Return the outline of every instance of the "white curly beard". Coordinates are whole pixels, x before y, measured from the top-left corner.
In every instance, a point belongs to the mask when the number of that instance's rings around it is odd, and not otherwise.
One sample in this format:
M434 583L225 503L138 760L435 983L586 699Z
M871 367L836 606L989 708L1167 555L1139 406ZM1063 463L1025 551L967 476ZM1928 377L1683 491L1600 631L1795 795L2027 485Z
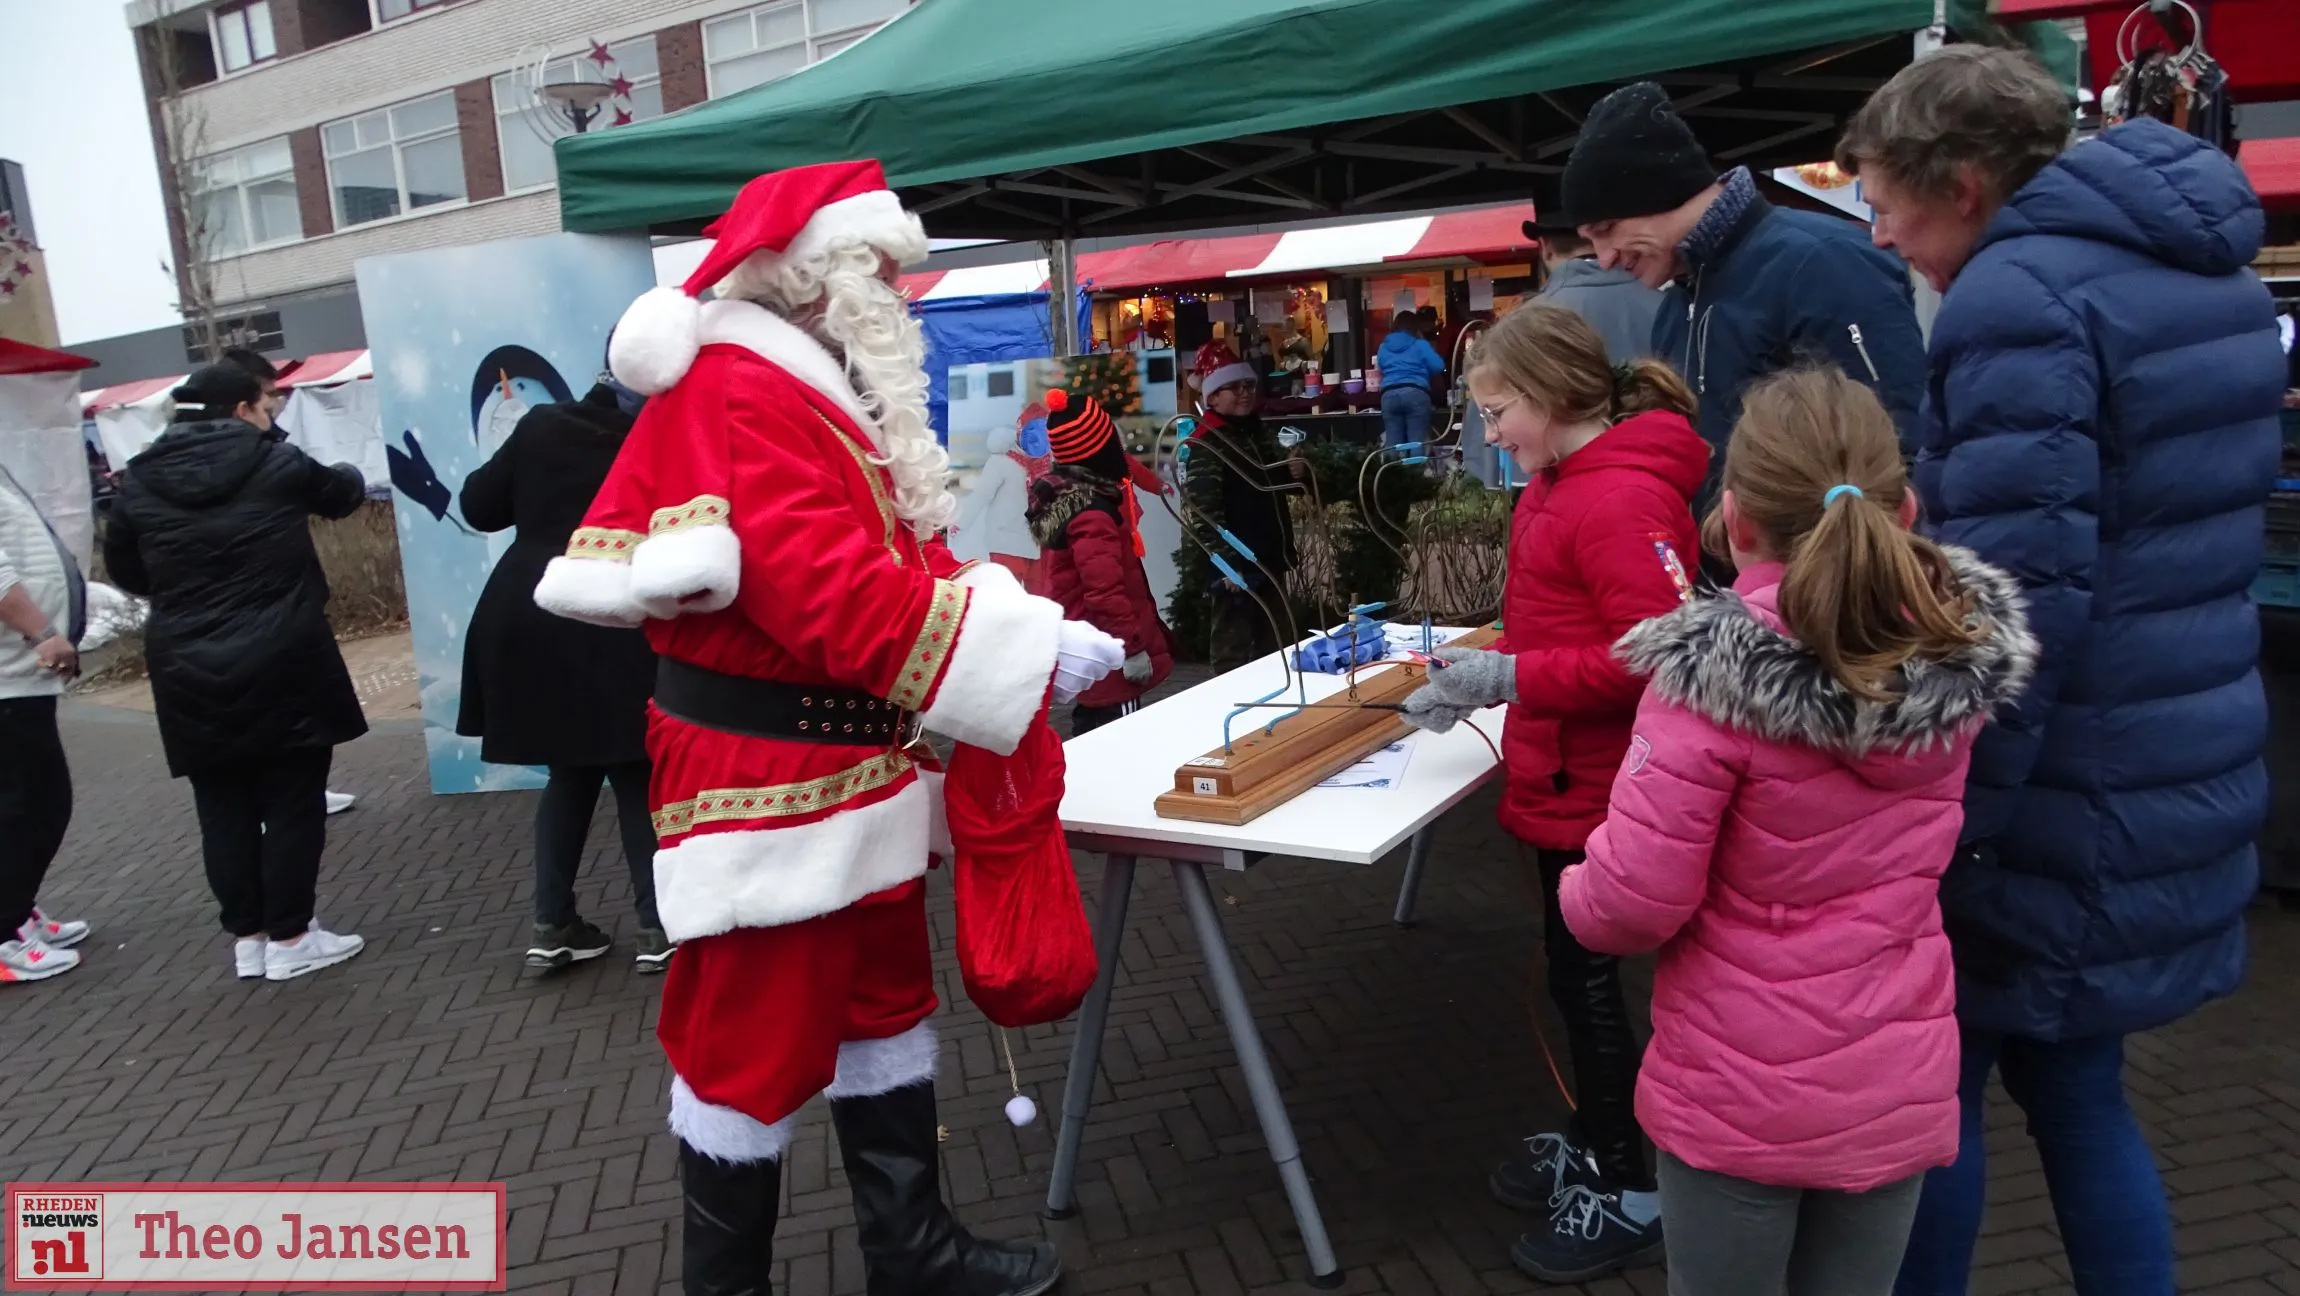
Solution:
M822 254L790 262L762 252L745 261L718 286L718 295L758 302L800 326L844 361L859 398L875 425L876 462L887 469L894 484L894 511L924 540L954 521L958 505L949 488L949 460L927 420L928 379L924 368L924 334L900 290L880 279L881 252L860 240L835 243Z

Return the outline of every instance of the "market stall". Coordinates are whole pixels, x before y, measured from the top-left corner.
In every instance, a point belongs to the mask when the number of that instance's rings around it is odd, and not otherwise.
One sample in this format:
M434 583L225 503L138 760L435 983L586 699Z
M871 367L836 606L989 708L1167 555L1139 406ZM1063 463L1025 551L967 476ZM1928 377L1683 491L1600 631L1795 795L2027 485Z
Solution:
M296 445L322 463L348 463L360 469L373 496L388 496L390 484L371 356L365 349L314 355L289 368L278 384L289 395L276 420Z
M116 472L160 435L165 428L173 408L169 393L184 381L185 374L141 379L109 386L81 394L82 415L94 423L99 447L109 467Z
M76 396L79 372L96 364L89 358L0 338L0 469L16 479L86 572L92 557L94 526L90 472Z

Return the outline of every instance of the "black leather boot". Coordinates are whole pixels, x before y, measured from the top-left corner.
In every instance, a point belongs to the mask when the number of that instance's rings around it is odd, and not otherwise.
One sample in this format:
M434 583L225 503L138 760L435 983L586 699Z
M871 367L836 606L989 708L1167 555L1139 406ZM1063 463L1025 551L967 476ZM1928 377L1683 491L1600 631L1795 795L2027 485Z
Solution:
M772 1238L779 1211L780 1160L726 1163L702 1153L681 1141L680 1158L684 1199L684 1226L682 1248L682 1280L685 1296L771 1296Z
M1057 1284L1062 1272L1053 1246L1043 1242L1001 1243L976 1239L959 1225L940 1196L935 1095L930 1081L873 1096L834 1099L831 1108L856 1213L870 1296L1037 1296Z

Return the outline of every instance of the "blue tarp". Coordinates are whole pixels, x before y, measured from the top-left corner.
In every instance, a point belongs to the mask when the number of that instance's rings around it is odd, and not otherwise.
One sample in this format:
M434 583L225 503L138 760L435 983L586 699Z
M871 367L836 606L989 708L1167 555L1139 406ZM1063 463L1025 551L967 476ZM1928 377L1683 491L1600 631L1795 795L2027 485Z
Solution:
M948 443L947 392L950 367L1053 357L1047 293L1026 293L940 299L914 303L912 309L922 322L926 343L926 364L930 382L929 419L940 439ZM1087 337L1090 326L1090 299L1084 290L1077 293L1078 337Z

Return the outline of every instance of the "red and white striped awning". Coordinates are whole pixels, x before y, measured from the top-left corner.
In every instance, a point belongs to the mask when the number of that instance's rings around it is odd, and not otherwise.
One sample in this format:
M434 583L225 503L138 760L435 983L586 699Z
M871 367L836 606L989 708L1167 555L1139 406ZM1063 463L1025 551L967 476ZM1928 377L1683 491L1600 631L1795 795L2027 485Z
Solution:
M1367 268L1386 264L1465 259L1494 261L1526 258L1537 244L1522 229L1533 213L1529 206L1511 206L1298 231L1190 240L1166 240L1079 256L1079 283L1102 291L1218 283L1233 279L1268 278ZM906 275L902 282L914 301L1046 291L1046 261L1033 260Z
M369 351L363 349L318 354L301 361L279 380L278 386L283 389L296 387L333 385L373 376L373 368Z
M156 405L164 400L175 387L183 383L188 375L180 374L169 377L142 379L114 385L81 394L83 417L91 417L108 410L126 407Z

